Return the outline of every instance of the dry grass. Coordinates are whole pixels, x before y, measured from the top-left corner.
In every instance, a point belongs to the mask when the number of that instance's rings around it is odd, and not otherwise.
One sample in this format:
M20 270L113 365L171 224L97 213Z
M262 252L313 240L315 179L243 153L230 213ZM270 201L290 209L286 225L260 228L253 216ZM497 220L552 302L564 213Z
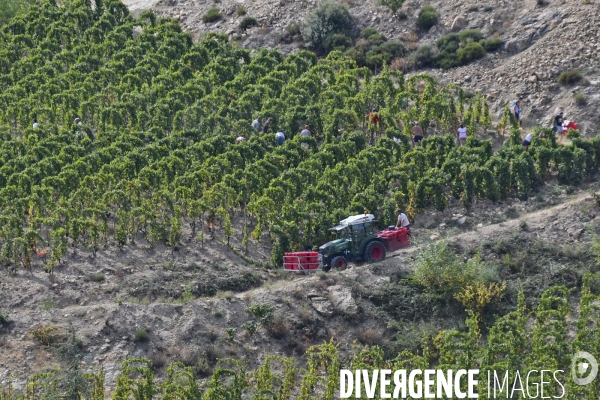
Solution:
M403 58L397 58L392 61L392 62L390 66L393 70L397 70L401 71L405 73L411 70L412 68L412 63L409 61Z
M415 43L419 41L419 37L418 37L417 33L413 32L407 32L409 33L405 33L398 36L398 38L406 44L409 43Z
M290 325L288 321L280 314L276 313L270 322L266 327L267 332L274 338L280 339L286 336L290 329Z
M407 50L407 51L412 52L412 51L416 51L420 46L418 42L408 42L410 43L406 43L405 46Z
M300 319L306 324L311 323L313 320L313 314L310 308L310 306L307 302L302 308L299 313Z
M359 340L364 344L372 346L381 344L382 340L382 335L377 329L364 327L359 330L358 335Z

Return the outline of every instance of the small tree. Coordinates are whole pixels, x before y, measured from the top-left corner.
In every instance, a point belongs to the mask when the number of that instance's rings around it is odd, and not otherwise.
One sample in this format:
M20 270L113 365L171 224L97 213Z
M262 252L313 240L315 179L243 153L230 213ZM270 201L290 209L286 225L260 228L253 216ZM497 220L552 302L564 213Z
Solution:
M399 11L401 8L405 0L379 0L379 3L384 6L388 7L396 18L400 19L399 15L400 15Z
M346 5L344 5L331 0L327 0L320 3L314 11L307 17L304 25L301 29L302 36L307 42L307 46L316 50L323 51L325 39L335 34L348 34L352 29L354 24L353 19Z

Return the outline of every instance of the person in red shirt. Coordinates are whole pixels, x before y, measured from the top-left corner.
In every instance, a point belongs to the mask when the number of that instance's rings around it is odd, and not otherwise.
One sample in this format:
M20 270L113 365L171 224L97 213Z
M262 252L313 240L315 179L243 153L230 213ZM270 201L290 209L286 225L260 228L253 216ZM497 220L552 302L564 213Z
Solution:
M380 120L378 114L378 108L373 108L371 112L366 115L366 118L369 123L369 129L371 132L371 145L374 139L374 133L378 131L379 126L378 124Z

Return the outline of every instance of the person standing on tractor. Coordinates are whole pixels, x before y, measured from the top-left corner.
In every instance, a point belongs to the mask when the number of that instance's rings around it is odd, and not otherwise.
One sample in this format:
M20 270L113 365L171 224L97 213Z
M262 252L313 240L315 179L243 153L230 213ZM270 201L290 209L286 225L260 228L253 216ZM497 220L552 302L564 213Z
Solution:
M521 107L520 107L522 99L520 96L517 101L514 102L512 111L516 120L520 127L522 125L521 116Z
M410 223L406 215L399 209L398 211L397 209L398 217L398 221L396 225L396 228L406 228L410 235Z

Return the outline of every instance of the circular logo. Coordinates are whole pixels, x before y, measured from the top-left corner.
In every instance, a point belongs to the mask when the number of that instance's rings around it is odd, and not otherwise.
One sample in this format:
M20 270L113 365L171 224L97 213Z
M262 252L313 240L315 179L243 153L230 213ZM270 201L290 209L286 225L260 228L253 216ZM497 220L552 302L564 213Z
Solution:
M580 351L575 354L572 359L571 368L572 377L575 384L582 386L586 385L592 382L596 377L598 373L598 364L596 359L589 353Z

